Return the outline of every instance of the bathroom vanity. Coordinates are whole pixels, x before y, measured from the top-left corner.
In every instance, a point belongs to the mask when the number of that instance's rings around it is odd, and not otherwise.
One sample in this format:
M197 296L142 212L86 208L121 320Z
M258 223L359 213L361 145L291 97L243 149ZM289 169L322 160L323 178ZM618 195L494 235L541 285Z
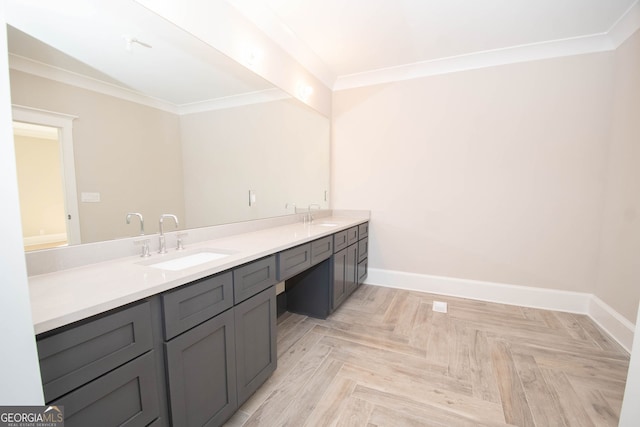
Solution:
M333 216L311 224L296 223L200 242L166 255L155 255L148 259L128 257L30 277L33 312L45 399L48 404L64 405L67 426L105 425L148 426L215 426L223 424L272 374L277 364L276 337L276 283L285 281L286 310L323 318L333 311L365 280L367 266L368 218L339 217ZM210 254L215 250L222 258L181 266L175 260L192 259L198 254Z

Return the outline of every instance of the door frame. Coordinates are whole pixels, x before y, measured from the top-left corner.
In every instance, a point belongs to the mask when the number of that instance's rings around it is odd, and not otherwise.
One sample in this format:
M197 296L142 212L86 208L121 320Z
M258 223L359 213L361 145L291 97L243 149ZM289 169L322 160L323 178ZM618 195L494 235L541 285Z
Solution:
M13 120L16 121L59 128L60 155L62 163L62 176L65 199L65 209L67 216L66 227L67 231L68 245L81 244L81 237L78 201L75 171L75 165L73 143L73 120L77 118L76 116L28 107L13 104L12 107Z

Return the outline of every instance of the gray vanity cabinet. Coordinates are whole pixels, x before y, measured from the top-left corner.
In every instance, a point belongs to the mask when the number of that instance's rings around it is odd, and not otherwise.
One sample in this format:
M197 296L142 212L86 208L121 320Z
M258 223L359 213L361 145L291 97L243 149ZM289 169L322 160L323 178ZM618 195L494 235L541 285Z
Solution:
M332 311L337 309L342 302L357 288L356 272L357 244L353 244L342 250L334 254L333 263Z
M237 382L237 400L240 407L276 369L277 363L276 341L277 337L276 322L277 310L275 285L277 281L276 274L276 255L267 257L233 269L233 281L235 300L234 310L236 376Z
M158 427L221 426L260 387L277 367L277 302L275 286L277 281L286 279L287 307L292 311L324 319L343 302L366 277L368 253L368 222L193 282L112 311L39 335L37 341L45 399L48 404L64 405L66 426L151 426Z
M337 309L344 300L349 297L366 278L368 266L368 222L335 234L334 235L334 248L335 252L333 261L332 311Z
M338 308L341 303L357 288L356 272L357 268L356 262L357 254L357 244L353 244L335 254L334 253L333 264L332 311Z
M277 314L275 285L267 289L234 307L235 320L237 389L238 406L245 402L264 382L275 371L277 363L276 338L277 340L276 318Z
M207 426L219 426L234 413L237 408L236 390L235 341L233 310L228 310L223 313L176 337L165 344L168 387L172 425L176 427Z
M173 426L218 426L223 424L235 411L273 372L277 366L276 339L276 256L270 256L238 267L230 271L205 278L163 295L167 340L165 347L170 416Z
M149 300L139 303L52 331L39 335L37 341L45 401L49 404L65 406L65 426L146 426L159 417L159 392L156 375L157 353L152 350L153 340L150 305Z
M161 295L164 312L166 374L168 389L170 419L173 426L219 426L237 410L235 355L235 339L233 307L233 273L228 271L201 279Z

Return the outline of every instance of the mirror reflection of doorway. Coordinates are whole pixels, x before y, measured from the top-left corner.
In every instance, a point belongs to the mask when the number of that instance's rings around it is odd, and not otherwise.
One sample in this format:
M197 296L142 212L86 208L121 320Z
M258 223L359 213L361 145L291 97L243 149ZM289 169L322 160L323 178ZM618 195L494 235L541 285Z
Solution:
M31 108L13 104L12 111L13 117L19 191L25 248L28 251L81 243L81 239L73 144L73 121L76 117L65 114Z
M22 225L25 251L36 250L68 245L65 203L65 196L62 166L61 151L58 128L14 121L13 125Z

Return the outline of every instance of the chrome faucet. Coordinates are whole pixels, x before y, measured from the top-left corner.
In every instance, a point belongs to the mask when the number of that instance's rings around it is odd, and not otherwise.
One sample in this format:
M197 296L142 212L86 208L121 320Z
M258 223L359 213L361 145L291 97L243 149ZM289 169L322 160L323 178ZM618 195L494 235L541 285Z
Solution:
M159 254L167 254L166 246L166 242L163 229L163 222L164 218L171 218L174 220L176 228L178 228L179 224L178 220L176 215L170 214L161 214L159 221Z
M310 226L311 222L312 224L313 219L312 212L311 214L311 209L312 207L316 207L319 211L321 208L322 207L318 204L314 204L316 203L308 205L308 210L306 215L303 219L303 220L304 223L308 222Z
M141 213L128 213L126 216L126 223L130 225L131 218L136 215L139 219L140 225L140 234L141 236L145 234L144 231L144 222L143 217Z

